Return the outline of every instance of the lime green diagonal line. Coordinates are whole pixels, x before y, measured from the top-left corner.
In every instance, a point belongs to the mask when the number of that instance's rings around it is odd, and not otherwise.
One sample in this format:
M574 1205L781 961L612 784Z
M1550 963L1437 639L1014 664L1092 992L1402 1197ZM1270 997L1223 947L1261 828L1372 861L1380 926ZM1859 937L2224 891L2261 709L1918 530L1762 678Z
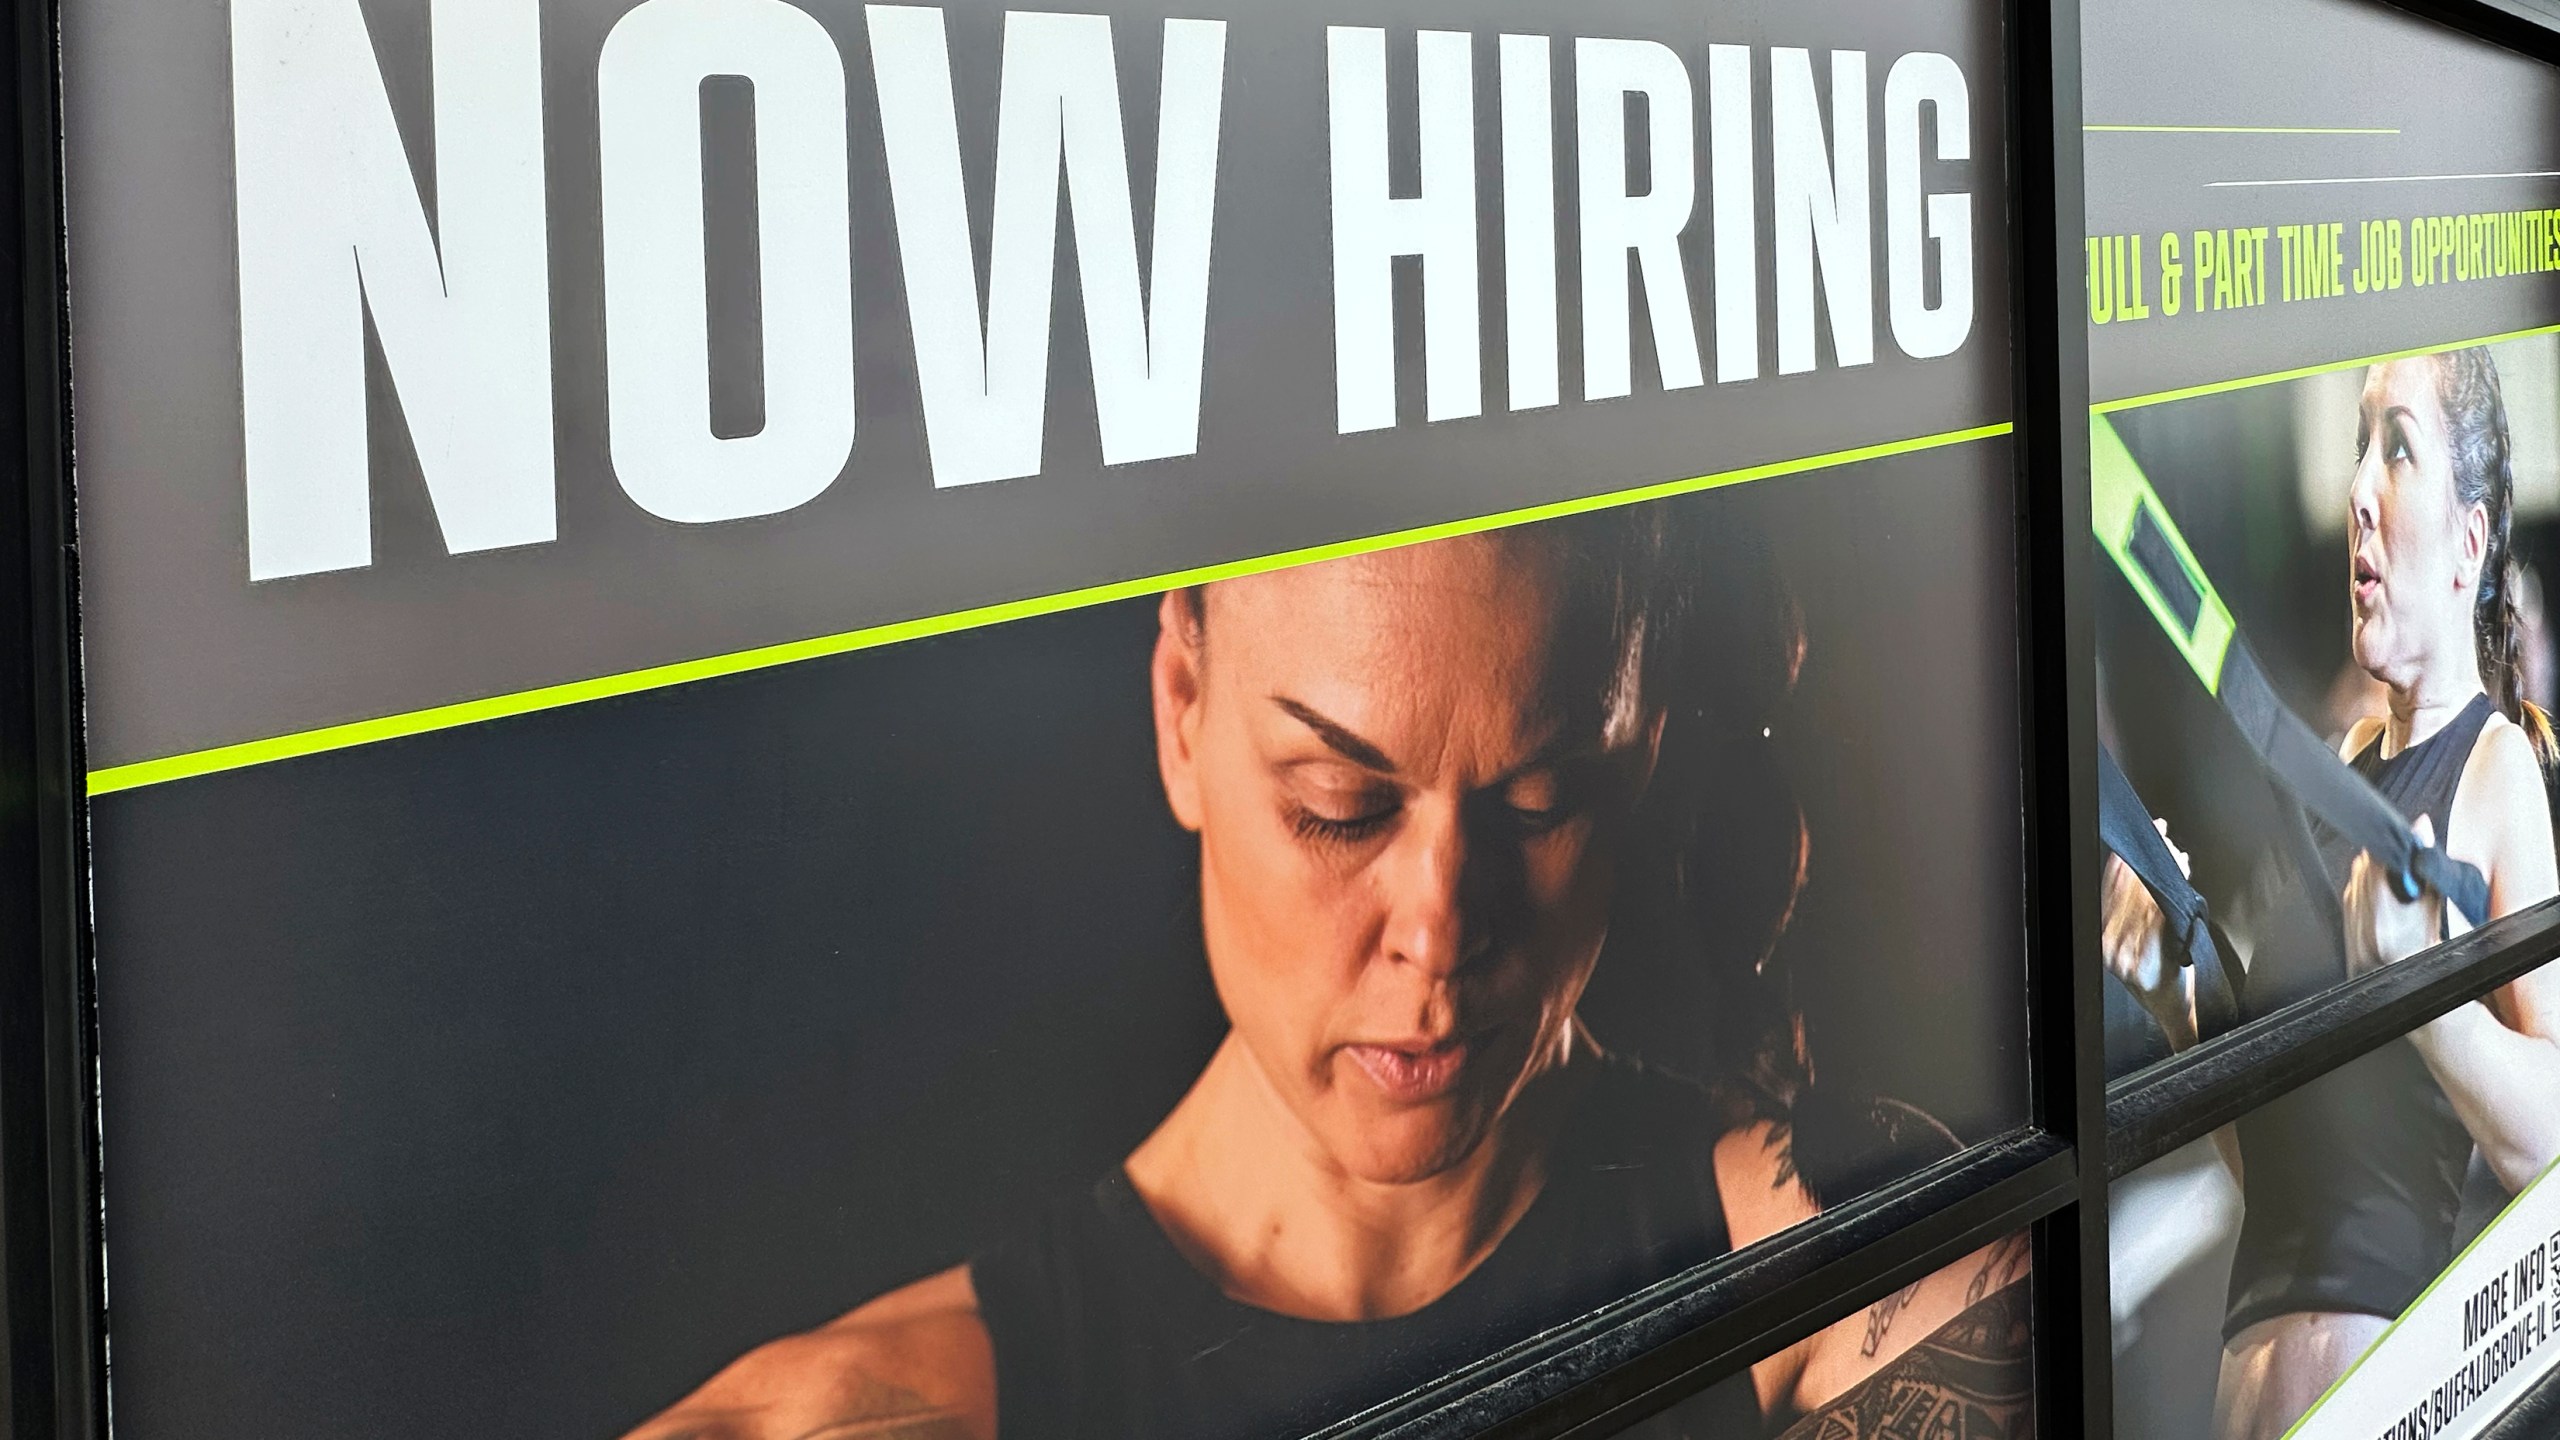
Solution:
M2505 333L2323 363L2101 402L2092 406L2093 413L2103 415L2181 400L2236 391L2395 361L2483 346L2488 346L2560 333L2560 325L2547 325Z
M575 682L94 770L87 776L87 794L96 796L904 642L1300 565L1651 501L1711 489L2007 436L2015 427L2001 423L1788 460L1215 565L1113 583Z

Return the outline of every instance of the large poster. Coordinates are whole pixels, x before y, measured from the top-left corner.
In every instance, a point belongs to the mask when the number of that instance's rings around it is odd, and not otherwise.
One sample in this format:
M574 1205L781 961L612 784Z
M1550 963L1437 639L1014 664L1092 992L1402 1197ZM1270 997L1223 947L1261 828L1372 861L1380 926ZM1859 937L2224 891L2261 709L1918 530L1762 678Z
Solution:
M1671 5L1115 6L1108 15L750 0L236 0L226 8L80 0L64 9L102 1117L117 1429L135 1437L1268 1437L1312 1431L2013 1129L2026 1117L2016 612L1997 6L1826 2L1714 16ZM1746 1433L1859 1416L1866 1397L1935 1363L1932 1337L2023 1282L2007 1251L1973 1258L1778 1358L1736 1413Z
M2098 549L2103 935L2110 1071L2124 1074L2426 951L2478 924L2545 906L2556 892L2553 590L2560 550L2560 78L2541 64L2364 0L2086 5L2093 521ZM2539 1366L2535 1245L2549 1239L2547 1170L2560 1156L2560 974L2528 975L2343 1067L2120 1187L2114 1227L2121 1434L2232 1439L2470 1433ZM2477 1295L2489 1269L2520 1277L2468 1327L2443 1319L2450 1294ZM2229 43L2173 53L2158 33L2208 24Z

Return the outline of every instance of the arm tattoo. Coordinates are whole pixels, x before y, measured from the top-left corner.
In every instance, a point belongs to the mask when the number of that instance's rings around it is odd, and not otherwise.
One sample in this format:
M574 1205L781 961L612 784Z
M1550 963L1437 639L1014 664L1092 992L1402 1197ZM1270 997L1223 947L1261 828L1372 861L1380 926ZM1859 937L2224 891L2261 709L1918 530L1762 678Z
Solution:
M1993 1289L2007 1284L2026 1273L2030 1239L2023 1233L2006 1237L1987 1249L1983 1262L1968 1283L1964 1302L1968 1308L1982 1301ZM1916 1282L1870 1308L1866 1332L1859 1354L1871 1359L1879 1353L1893 1323L1916 1296L1922 1282Z
M1968 1285L1965 1302L1968 1307L1977 1304L1996 1287L2004 1287L2026 1273L2031 1242L2028 1234L2021 1232L2004 1238L1990 1248L1981 1267Z
M2028 1285L2017 1280L1985 1298L1874 1375L1786 1431L1781 1440L2027 1440L2031 1436L2033 1394Z
M1921 1282L1915 1282L1870 1307L1865 1335L1860 1348L1860 1356L1871 1358L1878 1354L1893 1322L1917 1295Z

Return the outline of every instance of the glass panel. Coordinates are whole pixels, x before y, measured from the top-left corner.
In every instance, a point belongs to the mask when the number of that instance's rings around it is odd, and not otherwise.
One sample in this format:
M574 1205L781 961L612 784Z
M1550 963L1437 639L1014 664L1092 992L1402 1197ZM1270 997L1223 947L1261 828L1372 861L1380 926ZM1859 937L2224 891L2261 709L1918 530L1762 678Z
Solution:
M2560 666L2544 591L2560 565L2560 242L2560 73L2497 47L2367 0L2251 0L2241 24L2222 0L2084 6L2095 537L2099 545L2100 736L2124 783L2111 786L2104 954L2110 969L2109 1070L2119 1075L2560 891L2547 791L2560 759L2548 720ZM2162 43L2164 35L2219 36L2205 48ZM2405 103L2418 74L2430 103Z

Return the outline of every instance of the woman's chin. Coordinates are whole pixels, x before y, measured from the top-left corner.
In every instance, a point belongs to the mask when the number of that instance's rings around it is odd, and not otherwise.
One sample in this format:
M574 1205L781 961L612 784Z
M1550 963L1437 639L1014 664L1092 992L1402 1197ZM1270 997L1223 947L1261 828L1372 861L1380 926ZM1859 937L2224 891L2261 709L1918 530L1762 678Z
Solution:
M2377 682L2388 684L2387 672L2391 663L2386 636L2377 620L2359 618L2356 622L2351 633L2351 657L2354 664Z
M1403 1108L1388 1114L1347 1117L1329 1146L1336 1164L1353 1177L1371 1184L1396 1185L1425 1182L1455 1167L1476 1149L1486 1129L1456 1104Z

